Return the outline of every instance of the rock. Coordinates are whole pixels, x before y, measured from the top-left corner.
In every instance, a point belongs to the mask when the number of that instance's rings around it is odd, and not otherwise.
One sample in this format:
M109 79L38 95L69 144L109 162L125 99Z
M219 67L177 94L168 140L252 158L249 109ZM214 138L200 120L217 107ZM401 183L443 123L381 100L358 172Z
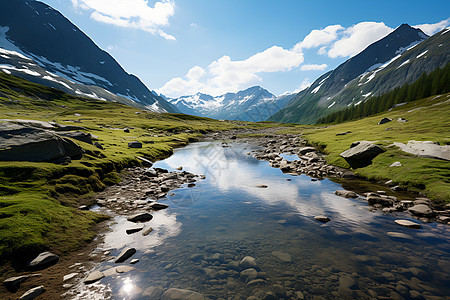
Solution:
M402 118L398 118L397 121L397 122L402 123L403 123L407 122L407 119Z
M81 141L92 145L93 144L92 140L92 136L88 133L83 132L79 131L68 131L66 132L58 132L57 135L64 137L66 137Z
M355 177L355 173L351 171L345 171L342 175L343 178L351 178Z
M160 299L163 292L162 288L153 286L149 287L143 292L143 294L144 298L150 300L158 300Z
M285 262L291 262L292 259L290 254L282 252L277 251L273 251L272 254L273 255L278 258L282 261Z
M42 294L46 291L44 287L44 286L40 285L42 286L38 286L29 290L20 296L19 300L29 300L37 298L38 296Z
M337 133L336 136L340 136L345 135L351 133L351 131L349 131L345 132Z
M269 187L266 185L261 184L262 185L258 185L255 187L261 188L265 188Z
M136 249L134 248L126 248L128 249L124 249L118 256L115 261L115 263L121 263L125 261L136 253Z
M59 261L59 256L50 252L42 252L44 253L40 253L37 257L27 264L27 267L34 268L45 268L55 264Z
M149 234L153 231L153 228L151 227L147 228L142 232L142 234L143 236L147 236Z
M335 194L342 197L349 198L357 198L358 196L355 192L351 191L343 190L339 190L335 191Z
M126 229L126 233L128 234L132 234L140 231L145 227L136 227L132 228Z
M303 147L299 149L298 152L301 155L305 155L306 153L318 151L313 147Z
M257 276L258 272L253 268L249 268L240 272L240 276L243 281L248 282L253 280L257 278Z
M383 118L379 121L378 125L384 124L392 121L392 119L384 117L385 118Z
M130 264L135 264L139 262L139 259L132 259L130 262Z
M93 145L97 148L103 150L104 150L104 148L102 144L98 142L94 142L94 144Z
M401 167L402 165L399 161L397 161L393 163L388 167Z
M3 283L7 290L11 292L15 292L19 289L20 285L28 279L28 278L42 275L39 273L37 274L32 274L19 276L8 278L3 282Z
M155 203L157 202L153 203L150 206L151 209L156 210L160 210L165 209L169 207L169 205L160 203Z
M389 207L394 205L394 201L391 199L385 197L381 197L372 195L373 196L369 196L366 198L369 204L372 205L378 204L383 206L385 207Z
M129 148L142 148L142 143L138 141L131 141L133 142L129 142L128 145Z
M163 293L161 297L161 300L206 300L205 296L203 294L193 291L185 289L170 288Z
M151 214L147 213L142 213L137 215L136 215L127 219L128 221L137 223L138 222L146 222L152 220L153 216Z
M252 280L247 283L247 287L251 287L258 286L266 284L266 281L262 279L255 279L253 280ZM265 297L264 299L266 299Z
M43 162L49 162L66 157L73 159L81 159L83 152L82 148L69 139L63 138L49 131L41 129L14 124L6 123L0 123L0 161L20 161Z
M346 160L353 169L367 166L371 164L373 159L380 153L384 152L384 150L378 146L370 142L366 141L361 141L355 146L341 153L340 156Z
M242 268L256 268L257 266L256 259L250 256L246 256L240 261L239 266Z
M410 140L406 145L402 143L394 142L394 145L400 148L402 151L419 156L420 157L437 159L441 159L449 161L450 159L450 145L440 145L436 143L429 141L418 141Z
M402 226L417 229L421 228L421 224L417 223L407 220L395 220L394 222L399 225Z
M84 281L85 284L88 284L93 283L103 278L104 276L103 272L98 271L94 271L90 273Z
M331 220L329 219L331 218L321 215L317 216L315 216L314 219L321 222L325 223Z
M130 133L130 129L128 128L124 128L123 132L124 131L126 133Z
M135 268L130 266L124 265L120 265L122 266L119 266L115 268L117 273L126 273L130 271L135 270Z
M413 214L414 215L419 216L430 217L434 216L434 212L433 211L428 205L424 204L417 204L419 205L415 205L407 210Z
M70 274L63 276L63 282L68 281L74 278L78 275L80 274L78 273L70 273Z
M341 288L348 289L354 286L355 284L355 280L351 277L347 275L344 275L339 277L339 287Z

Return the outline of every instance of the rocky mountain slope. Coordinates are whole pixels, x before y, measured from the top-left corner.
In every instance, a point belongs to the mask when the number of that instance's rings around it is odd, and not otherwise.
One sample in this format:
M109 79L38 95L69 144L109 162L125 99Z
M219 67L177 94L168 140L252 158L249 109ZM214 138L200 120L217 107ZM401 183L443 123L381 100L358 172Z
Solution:
M319 118L335 110L360 103L371 96L379 95L394 88L415 81L424 72L428 72L440 67L445 66L448 60L447 31L438 33L429 39L420 29L415 29L404 23L390 34L382 39L372 44L360 53L346 61L334 70L328 72L320 77L307 89L296 95L289 105L272 116L268 120L284 122L313 123Z
M0 2L0 71L21 77L30 81L60 89L73 95L81 95L99 99L120 102L125 104L160 112L177 112L176 108L147 88L136 76L128 74L111 55L101 49L87 36L83 32L57 11L43 3L36 1L5 0Z
M290 94L284 95L277 97L262 87L256 86L235 93L227 93L223 95L214 97L210 95L199 93L189 96L184 96L174 99L168 100L182 112L188 114L213 118L218 119L222 119L248 121L256 122L265 120L270 116L275 113L286 105L294 95Z

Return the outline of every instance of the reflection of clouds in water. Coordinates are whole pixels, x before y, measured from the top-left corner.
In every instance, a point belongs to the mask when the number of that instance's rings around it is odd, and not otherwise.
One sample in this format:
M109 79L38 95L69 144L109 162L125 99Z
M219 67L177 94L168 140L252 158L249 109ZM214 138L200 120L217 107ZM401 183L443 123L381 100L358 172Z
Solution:
M147 249L161 244L166 239L178 235L181 230L181 223L177 221L176 214L170 214L166 211L158 211L153 214L153 218L151 221L144 223L137 223L137 224L127 221L126 217L117 216L114 220L118 223L113 227L113 231L105 236L104 245L105 249L112 248L120 249L126 246L131 246L137 249ZM126 229L142 226L145 225L144 229L152 226L153 230L148 236L142 236L142 231L129 235L126 233Z
M336 215L334 219L346 220L348 226L370 223L375 216L361 210L356 206L353 200L340 197L331 192L325 191L327 186L320 181L312 182L305 176L292 176L292 181L286 181L284 177L275 176L266 173L269 167L267 162L262 162L245 154L251 149L243 150L249 145L243 144L234 144L230 147L224 147L219 143L198 143L178 151L171 157L164 161L168 166L174 168L182 165L184 169L197 174L205 174L209 184L223 192L230 191L238 191L264 201L267 205L288 205L302 216L311 217L328 212ZM256 188L261 184L266 184L267 188ZM258 163L264 164L263 168L258 168Z

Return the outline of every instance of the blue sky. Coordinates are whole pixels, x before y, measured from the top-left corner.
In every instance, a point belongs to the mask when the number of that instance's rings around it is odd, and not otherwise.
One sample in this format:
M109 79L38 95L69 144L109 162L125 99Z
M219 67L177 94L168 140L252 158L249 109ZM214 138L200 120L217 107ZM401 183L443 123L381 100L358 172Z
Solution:
M59 11L81 29L101 48L109 52L128 72L136 75L150 88L171 97L194 94L200 92L216 95L241 90L254 85L260 85L276 95L301 89L327 71L332 69L370 44L386 35L404 22L416 26L430 34L450 25L450 1L333 1L287 0L283 1L253 0L41 0Z

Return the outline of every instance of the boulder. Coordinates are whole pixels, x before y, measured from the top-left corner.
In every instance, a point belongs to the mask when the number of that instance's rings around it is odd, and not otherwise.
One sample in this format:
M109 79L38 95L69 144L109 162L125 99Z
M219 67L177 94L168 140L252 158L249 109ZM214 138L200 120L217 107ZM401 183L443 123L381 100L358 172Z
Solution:
M93 283L105 277L103 273L103 272L98 271L94 271L90 273L84 281L85 284L88 284Z
M403 165L398 161L393 163L388 167L400 167Z
M335 194L342 197L349 198L357 198L358 196L355 192L351 191L343 190L339 190L335 191Z
M0 123L0 161L21 161L44 162L51 162L66 157L73 159L81 159L83 151L82 148L69 139L61 137L47 130L14 124L8 123Z
M68 131L66 132L59 132L56 134L63 137L67 137L75 139L89 144L93 144L92 140L92 136L88 133L83 132L79 131Z
M382 148L370 142L366 141L361 141L355 146L341 153L340 156L346 160L353 169L367 166L371 164L373 159L380 153L385 152Z
M389 207L394 205L394 200L384 197L377 196L373 195L371 195L366 198L369 204L372 205L378 204L385 207Z
M248 282L253 280L257 278L257 276L258 272L253 268L249 268L240 272L240 277L243 281Z
M299 149L298 152L301 155L305 155L306 153L318 151L313 147L303 147Z
M20 300L29 300L37 298L38 296L42 294L46 291L44 287L44 286L40 285L42 286L38 286L29 290L23 294L22 295L19 299Z
M27 267L32 268L45 268L55 264L59 261L59 256L50 252L42 252L44 253L40 253L37 257L27 264Z
M206 299L204 295L200 293L193 291L185 289L170 288L163 293L161 297L161 300L204 300Z
M137 215L136 215L127 219L128 221L137 223L138 222L146 222L152 220L153 216L151 214L147 213L142 213Z
M93 145L97 148L101 150L104 150L104 148L102 144L98 142L95 142Z
M129 148L142 148L142 143L138 141L131 141L133 142L129 142L128 145Z
M7 290L11 292L15 292L19 289L20 285L28 279L28 278L36 276L40 276L42 274L28 274L30 275L25 275L7 278L3 283Z
M331 220L329 219L331 218L321 215L317 216L315 216L314 219L321 222L325 223Z
M407 220L395 220L394 222L399 225L402 226L410 228L418 229L421 228L421 224L417 223Z
M418 141L410 140L406 145L398 142L394 142L394 145L398 147L403 151L420 157L436 159L440 159L450 161L450 145L440 145L437 143L430 141Z
M160 210L165 209L169 207L169 205L161 203L155 203L157 202L150 204L150 208L153 210Z
M153 228L151 227L147 228L142 232L142 234L143 236L147 236L149 234L153 231Z
M145 290L142 295L143 295L145 299L152 300L158 300L160 299L163 292L162 288L161 288L157 286L152 286L145 289Z
M125 261L136 253L136 249L134 248L126 248L128 249L124 249L118 256L115 261L115 263L121 263Z
M126 233L129 235L140 231L145 227L132 227L134 228L130 228L126 229Z
M379 122L378 125L384 124L392 121L392 119L386 117L382 118Z
M410 208L409 209L409 213L410 211L413 215L426 217L430 217L434 216L434 212L428 205L424 204L417 204Z
M256 259L250 256L246 256L240 261L239 266L242 268L256 268L257 266Z

